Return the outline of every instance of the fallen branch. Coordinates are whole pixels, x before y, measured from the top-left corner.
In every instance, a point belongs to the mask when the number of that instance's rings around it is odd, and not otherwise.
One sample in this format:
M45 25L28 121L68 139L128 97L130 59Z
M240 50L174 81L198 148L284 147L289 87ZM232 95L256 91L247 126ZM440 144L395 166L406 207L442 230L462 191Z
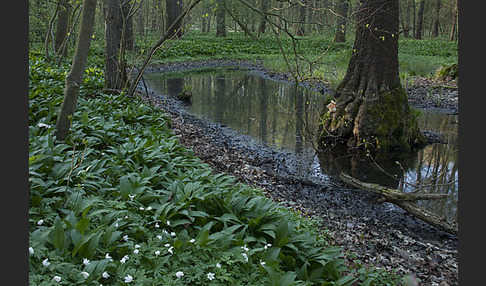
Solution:
M412 202L419 200L442 199L447 197L449 195L443 194L410 193L404 193L398 190L388 188L375 184L363 182L344 173L340 173L341 180L350 185L360 189L372 192L381 196L379 202L389 202L398 206L421 220L434 226L446 232L457 235L458 229L456 224L451 224L443 218L418 206Z

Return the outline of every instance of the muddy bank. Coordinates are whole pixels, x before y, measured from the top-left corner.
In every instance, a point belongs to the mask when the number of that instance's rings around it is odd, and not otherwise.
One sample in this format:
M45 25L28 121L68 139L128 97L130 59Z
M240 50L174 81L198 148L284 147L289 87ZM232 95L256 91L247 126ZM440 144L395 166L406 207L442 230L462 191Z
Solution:
M437 285L446 282L440 285L458 285L458 266L457 237L442 232L385 203L380 205L375 202L376 196L362 191L345 187L340 181L330 177L308 178L300 178L292 175L292 165L297 159L292 153L276 151L265 146L260 145L247 136L241 135L227 127L197 118L187 113L182 103L174 99L155 93L149 88L149 96L141 96L167 112L172 119L172 128L179 137L182 144L193 150L195 154L219 172L223 172L236 176L241 182L264 189L268 197L300 212L304 215L319 218L322 222L322 226L334 240L335 244L341 246L348 253L356 253L357 257L347 257L350 264L357 258L363 263L389 269L398 269L400 274L413 273L422 280L422 285ZM277 74L266 71L259 63L254 64L242 61L217 60L205 62L176 63L149 68L149 71L165 72L172 71L182 71L197 68L227 66L241 67L259 73L264 77L279 80L289 80L287 75ZM312 85L316 89L325 91L325 85ZM140 93L144 93L143 85L140 85ZM420 102L426 106L435 107L425 102ZM448 112L454 109L443 108ZM414 97L418 101L420 96Z

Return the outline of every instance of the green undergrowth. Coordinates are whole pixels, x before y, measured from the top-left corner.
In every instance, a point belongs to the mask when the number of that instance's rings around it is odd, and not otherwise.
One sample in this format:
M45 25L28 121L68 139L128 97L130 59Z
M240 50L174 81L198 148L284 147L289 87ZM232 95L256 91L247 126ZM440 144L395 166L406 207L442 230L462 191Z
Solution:
M92 65L87 68L70 133L65 142L54 142L53 134L57 112L62 102L62 91L68 65L55 66L32 54L29 59L29 253L29 285L309 285L398 285L399 278L396 274L361 266L358 260L352 269L345 266L342 249L329 244L327 234L319 230L318 221L307 218L266 198L262 191L237 182L234 177L215 172L180 143L171 130L169 119L164 113L137 99L119 95L102 94L103 75L102 68Z

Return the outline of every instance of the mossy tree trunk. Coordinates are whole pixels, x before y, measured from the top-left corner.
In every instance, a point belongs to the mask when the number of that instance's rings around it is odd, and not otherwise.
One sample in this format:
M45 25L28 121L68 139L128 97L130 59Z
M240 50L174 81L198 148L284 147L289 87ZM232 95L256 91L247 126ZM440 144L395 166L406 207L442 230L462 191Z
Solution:
M335 93L336 102L330 104L321 116L319 145L322 149L345 144L349 147L366 147L370 150L387 152L394 148L409 150L413 147L423 143L424 139L419 130L415 119L412 115L408 105L407 94L400 84L398 60L398 31L399 27L398 12L398 0L371 0L362 2L357 14L357 21L356 35L352 54L345 77L338 86Z
M83 76L91 41L94 25L95 12L97 0L84 0L83 3L81 25L76 48L70 72L68 74L65 81L64 98L60 111L57 118L55 134L56 140L63 141L67 135L70 127L72 116L76 108L79 91Z

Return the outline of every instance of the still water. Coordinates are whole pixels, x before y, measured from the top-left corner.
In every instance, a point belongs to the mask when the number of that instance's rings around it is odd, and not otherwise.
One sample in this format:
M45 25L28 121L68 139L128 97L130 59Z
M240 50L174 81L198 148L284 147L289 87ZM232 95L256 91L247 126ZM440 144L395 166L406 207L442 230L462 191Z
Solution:
M343 171L363 181L380 184L407 192L412 192L419 188L428 192L449 194L449 198L441 200L419 201L419 205L450 220L456 220L458 193L458 115L448 115L439 111L421 109L419 120L421 129L438 132L447 144L432 144L412 154L403 154L392 160L352 156L344 152L340 154L315 153L314 143L317 133L319 116L325 99L322 94L284 82L265 79L259 75L250 71L230 69L213 69L195 72L179 73L151 73L144 76L148 86L158 93L175 96L183 91L192 92L191 104L186 109L193 115L225 125L242 134L250 136L260 143L273 148L292 152L299 159L294 171L296 176L307 177L323 175L335 176Z

